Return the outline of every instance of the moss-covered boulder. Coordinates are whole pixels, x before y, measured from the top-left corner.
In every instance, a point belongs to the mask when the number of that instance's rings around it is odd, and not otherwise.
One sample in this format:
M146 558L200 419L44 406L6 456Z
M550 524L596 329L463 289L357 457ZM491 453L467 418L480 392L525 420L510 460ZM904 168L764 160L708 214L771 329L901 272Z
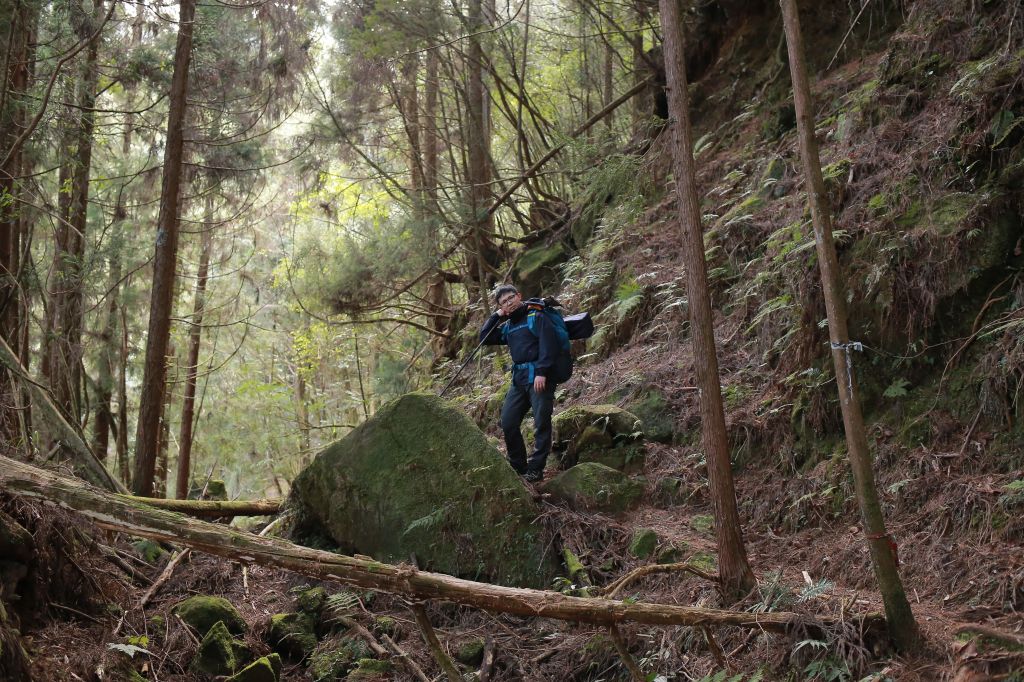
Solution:
M234 635L243 634L247 628L246 623L232 604L224 598L204 595L197 595L184 600L173 607L172 612L177 615L187 624L196 630L200 636L204 636L217 621L222 621L230 633Z
M292 613L276 614L271 617L267 633L267 639L276 652L284 656L300 660L304 660L310 656L316 647L318 642L315 630L315 621L308 613Z
M560 474L543 486L543 491L564 502L574 509L612 513L624 512L639 503L645 487L642 477L635 481L617 470L599 463L587 462L576 465Z
M210 676L218 676L231 675L251 659L252 655L251 650L242 642L235 639L223 621L219 621L210 627L201 641L199 647L191 665L193 671Z
M538 513L532 498L507 462L466 415L431 394L408 394L387 405L343 439L318 455L314 462L295 479L292 500L303 518L297 533L311 532L334 539L342 551L366 554L385 562L403 562L414 554L421 568L505 585L545 586L557 570L534 519Z
M344 636L324 641L311 656L308 663L308 673L314 682L331 682L345 678L346 674L356 666L357 662L361 659L370 657L372 653L369 647L362 638L351 636Z
M578 463L595 462L628 473L633 473L642 470L645 458L642 425L637 416L614 405L580 405L569 408L553 418L555 448L564 467L568 468Z
M647 558L652 556L657 548L658 544L658 537L656 532L651 529L637 529L634 534L628 549L629 553L634 557L642 559Z
M227 679L226 682L279 682L281 674L282 665L281 658L275 653L258 659L232 676Z
M514 263L511 275L514 282L526 298L538 296L555 287L560 280L558 265L564 262L568 256L565 247L560 243L548 246L539 246L523 251Z

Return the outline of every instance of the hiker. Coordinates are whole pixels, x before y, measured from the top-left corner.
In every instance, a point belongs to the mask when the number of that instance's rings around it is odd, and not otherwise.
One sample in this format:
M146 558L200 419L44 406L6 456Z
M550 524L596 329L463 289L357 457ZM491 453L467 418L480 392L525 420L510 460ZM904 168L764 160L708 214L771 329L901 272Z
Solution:
M481 342L487 345L508 345L513 364L512 385L505 397L501 415L501 424L509 461L514 470L529 482L542 481L546 461L552 447L552 414L554 402L555 383L551 378L560 350L560 342L556 331L545 315L529 309L518 290L513 285L503 285L498 287L494 295L498 308L486 321L480 333ZM529 409L532 409L535 432L534 452L527 458L526 446L520 430L521 423Z

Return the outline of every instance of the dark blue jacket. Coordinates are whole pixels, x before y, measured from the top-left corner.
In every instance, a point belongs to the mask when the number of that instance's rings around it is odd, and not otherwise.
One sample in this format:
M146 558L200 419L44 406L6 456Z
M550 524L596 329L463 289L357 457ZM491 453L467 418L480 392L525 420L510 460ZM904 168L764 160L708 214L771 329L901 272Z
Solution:
M525 386L531 383L529 363L533 363L534 376L547 376L555 363L560 349L559 339L555 330L541 311L536 311L533 323L533 330L529 329L527 316L530 311L526 303L511 313L507 320L499 324L501 319L495 311L485 323L480 333L480 341L487 345L508 345L513 363L513 382L518 385ZM508 331L503 333L503 327L507 327Z

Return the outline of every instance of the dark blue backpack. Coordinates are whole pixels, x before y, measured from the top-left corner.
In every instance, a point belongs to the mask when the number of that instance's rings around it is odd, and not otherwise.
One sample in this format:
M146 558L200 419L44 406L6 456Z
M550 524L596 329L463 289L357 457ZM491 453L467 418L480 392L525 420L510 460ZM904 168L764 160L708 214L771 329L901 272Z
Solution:
M553 298L534 298L523 301L528 310L525 324L532 333L537 334L534 328L537 315L544 315L555 331L560 343L561 350L549 377L556 384L564 383L571 377L573 369L573 360L571 352L571 340L590 338L595 328L588 312L565 317L561 313L561 304ZM513 367L529 366L529 380L531 384L534 377L534 363L529 362ZM505 340L509 331L507 323L501 331Z

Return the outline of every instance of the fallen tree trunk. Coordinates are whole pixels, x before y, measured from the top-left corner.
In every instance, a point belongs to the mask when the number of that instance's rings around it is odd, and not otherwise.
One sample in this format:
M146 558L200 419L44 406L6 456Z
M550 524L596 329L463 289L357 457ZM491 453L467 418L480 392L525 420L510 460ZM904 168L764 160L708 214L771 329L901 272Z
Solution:
M228 501L216 500L187 500L155 498L125 495L125 499L146 504L150 506L202 518L213 518L243 516L265 516L279 514L283 505L283 500L279 498Z
M732 626L779 632L822 625L796 613L755 613L638 602L633 603L597 598L580 598L539 590L504 587L423 571L407 565L390 565L360 556L346 556L304 547L274 538L261 537L222 525L195 520L168 511L152 508L127 496L106 494L78 480L72 479L0 456L0 488L8 493L55 503L88 517L100 528L177 544L239 562L279 567L318 579L424 600L439 600L480 608L488 611L603 625L630 622L659 625Z

